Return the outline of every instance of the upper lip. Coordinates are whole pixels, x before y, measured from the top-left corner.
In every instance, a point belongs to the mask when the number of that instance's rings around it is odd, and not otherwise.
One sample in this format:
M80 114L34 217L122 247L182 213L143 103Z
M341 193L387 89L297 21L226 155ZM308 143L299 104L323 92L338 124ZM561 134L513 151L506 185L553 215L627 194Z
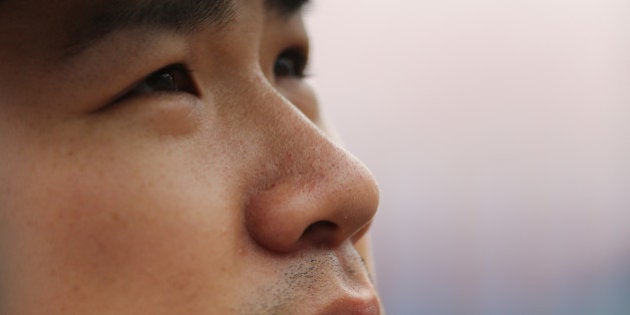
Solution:
M373 284L369 277L367 267L361 261L352 247L342 248L335 250L335 254L341 266L346 266L354 270L350 276L344 277L345 281L340 279L338 295L334 298L324 308L319 314L323 315L334 314L365 315L379 315L381 310L380 302ZM355 258L350 258L355 255Z
M323 309L323 311L318 315L331 315L335 314L346 315L380 315L380 304L378 299L374 293L371 293L364 296L350 295L344 297L334 301Z

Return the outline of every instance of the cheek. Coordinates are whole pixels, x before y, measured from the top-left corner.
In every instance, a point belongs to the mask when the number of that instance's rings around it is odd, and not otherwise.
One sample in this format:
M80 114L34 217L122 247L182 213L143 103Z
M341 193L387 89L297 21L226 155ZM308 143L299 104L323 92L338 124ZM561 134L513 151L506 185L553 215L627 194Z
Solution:
M369 233L365 233L354 243L357 250L363 259L372 277L375 273L375 269L373 257L371 247L371 242Z
M196 237L193 232L198 230L193 221L181 214L187 205L179 204L168 195L161 194L150 186L138 186L134 178L120 176L115 182L107 182L102 179L97 182L90 182L90 174L82 182L90 184L74 183L67 183L53 189L47 199L58 200L58 206L49 209L50 215L47 219L46 227L51 238L51 245L58 256L67 261L59 262L66 266L73 265L73 270L96 276L110 276L114 273L132 273L140 271L139 266L166 262L169 257L175 256L177 249L171 244L179 242L187 243Z
M175 157L164 156L152 158L136 152L137 160L127 162L103 159L85 167L76 161L41 162L26 168L15 183L16 190L11 203L16 232L12 237L20 245L10 249L20 267L16 277L23 276L37 282L44 283L52 297L67 295L75 297L107 293L115 295L136 291L148 296L163 295L163 302L179 303L201 292L212 292L220 290L219 284L229 282L207 280L227 278L239 268L238 262L227 264L241 241L234 232L238 227L237 205L218 197L230 194L222 188L202 183L189 172L183 172Z
M159 95L155 97L147 96L138 99L126 101L104 114L101 121L89 121L88 124L101 125L101 128L109 131L115 128L121 130L127 130L139 133L143 133L147 132L156 136L163 136L184 137L198 131L204 112L202 103L194 97L185 94L179 95Z

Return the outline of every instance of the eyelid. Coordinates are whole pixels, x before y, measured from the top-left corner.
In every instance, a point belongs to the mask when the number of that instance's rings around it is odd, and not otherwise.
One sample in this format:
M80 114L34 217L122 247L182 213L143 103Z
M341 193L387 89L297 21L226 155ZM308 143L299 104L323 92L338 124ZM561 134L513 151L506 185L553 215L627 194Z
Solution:
M110 103L110 104L114 104L145 94L155 94L153 93L132 93L133 91L148 80L153 76L160 73L165 72L171 71L175 70L184 72L188 79L190 84L188 88L189 89L170 92L163 92L157 91L154 93L188 93L199 97L199 90L198 86L194 83L193 75L194 71L182 63L173 63L166 66L160 68L154 71L140 79L131 84L121 92L116 95Z

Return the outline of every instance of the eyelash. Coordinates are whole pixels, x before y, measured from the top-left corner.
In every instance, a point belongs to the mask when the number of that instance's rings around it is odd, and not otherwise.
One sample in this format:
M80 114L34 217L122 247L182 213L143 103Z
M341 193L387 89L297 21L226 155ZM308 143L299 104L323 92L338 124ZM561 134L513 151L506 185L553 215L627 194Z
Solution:
M182 64L172 64L156 71L147 76L128 91L121 97L117 99L117 102L142 95L153 93L187 93L195 95L199 94L197 89L191 77L191 70ZM279 54L274 62L273 68L274 76L279 79L288 78L302 79L308 76L305 73L308 60L306 53L302 49L296 48L290 48L283 51Z
M274 62L273 70L275 78L294 78L301 79L307 77L305 73L306 68L308 63L308 57L306 53L301 49L297 48L290 48L281 52L278 56Z
M191 71L182 64L173 64L160 69L147 76L133 87L120 98L118 101L135 97L146 94L155 93L190 93L188 94L198 95L198 91L191 77Z

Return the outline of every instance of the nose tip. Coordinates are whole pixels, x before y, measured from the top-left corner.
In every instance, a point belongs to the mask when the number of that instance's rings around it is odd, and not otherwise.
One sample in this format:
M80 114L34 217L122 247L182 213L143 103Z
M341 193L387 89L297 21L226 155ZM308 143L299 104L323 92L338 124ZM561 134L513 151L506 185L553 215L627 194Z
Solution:
M246 222L249 233L258 244L270 250L278 252L290 252L305 246L335 246L363 231L365 226L370 223L378 207L378 189L374 178L364 165L344 150L325 140L326 145L310 152L314 157L292 165L292 161L285 161L287 165L283 174L265 188L254 194L250 199L246 209Z

